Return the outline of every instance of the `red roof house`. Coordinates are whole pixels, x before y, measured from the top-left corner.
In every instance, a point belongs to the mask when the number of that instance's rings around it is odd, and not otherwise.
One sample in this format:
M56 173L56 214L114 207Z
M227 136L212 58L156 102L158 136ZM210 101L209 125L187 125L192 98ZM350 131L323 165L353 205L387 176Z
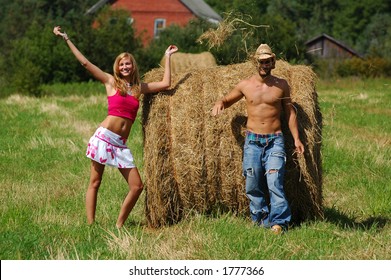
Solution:
M110 4L112 8L119 8L131 11L129 20L134 26L137 35L143 34L142 36L144 44L147 44L151 40L158 37L161 30L172 24L176 24L180 26L185 26L190 20L198 17L213 22L219 22L221 18L211 7L202 0L113 0L100 0L95 5L88 9L87 14L93 14L103 6L109 4Z

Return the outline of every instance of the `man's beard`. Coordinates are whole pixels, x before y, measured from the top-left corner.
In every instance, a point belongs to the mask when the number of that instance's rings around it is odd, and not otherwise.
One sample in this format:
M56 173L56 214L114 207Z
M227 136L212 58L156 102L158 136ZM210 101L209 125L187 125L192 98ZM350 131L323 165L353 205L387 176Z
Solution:
M265 78L271 75L271 69L270 69L266 71L264 69L265 74L263 74L259 73L259 75L263 78Z

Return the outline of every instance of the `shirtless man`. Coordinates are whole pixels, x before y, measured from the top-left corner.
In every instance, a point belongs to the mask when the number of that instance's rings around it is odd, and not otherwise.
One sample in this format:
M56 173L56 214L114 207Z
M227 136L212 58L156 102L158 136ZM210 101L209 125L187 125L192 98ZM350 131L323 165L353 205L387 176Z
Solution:
M271 71L275 66L275 55L267 44L261 44L256 51L255 56L258 74L252 76L238 83L231 92L215 103L212 112L213 117L219 114L245 96L248 118L243 157L243 173L246 179L246 194L250 201L250 212L252 220L259 225L271 229L274 233L279 234L288 229L291 218L291 211L283 187L286 157L280 117L284 110L289 128L294 140L296 152L300 154L304 152L304 147L299 137L296 113L291 101L289 85L286 80L271 75ZM270 205L268 205L264 195L268 190L270 197Z

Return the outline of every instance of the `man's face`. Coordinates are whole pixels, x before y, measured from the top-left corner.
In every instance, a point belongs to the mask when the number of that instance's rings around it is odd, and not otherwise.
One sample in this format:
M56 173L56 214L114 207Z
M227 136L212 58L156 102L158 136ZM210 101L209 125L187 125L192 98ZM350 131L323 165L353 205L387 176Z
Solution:
M269 57L271 58L261 59L257 59L257 68L259 73L262 77L270 75L271 71L273 68L273 61L274 63L273 57Z

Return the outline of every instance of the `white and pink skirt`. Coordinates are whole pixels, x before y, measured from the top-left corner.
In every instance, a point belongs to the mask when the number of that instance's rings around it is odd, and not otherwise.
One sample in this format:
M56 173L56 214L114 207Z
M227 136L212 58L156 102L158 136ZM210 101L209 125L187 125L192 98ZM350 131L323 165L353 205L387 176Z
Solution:
M132 168L136 167L135 165L133 156L130 150L126 145L127 139L103 127L99 127L89 141L86 153L87 157L101 164L106 165L113 166L119 168Z

